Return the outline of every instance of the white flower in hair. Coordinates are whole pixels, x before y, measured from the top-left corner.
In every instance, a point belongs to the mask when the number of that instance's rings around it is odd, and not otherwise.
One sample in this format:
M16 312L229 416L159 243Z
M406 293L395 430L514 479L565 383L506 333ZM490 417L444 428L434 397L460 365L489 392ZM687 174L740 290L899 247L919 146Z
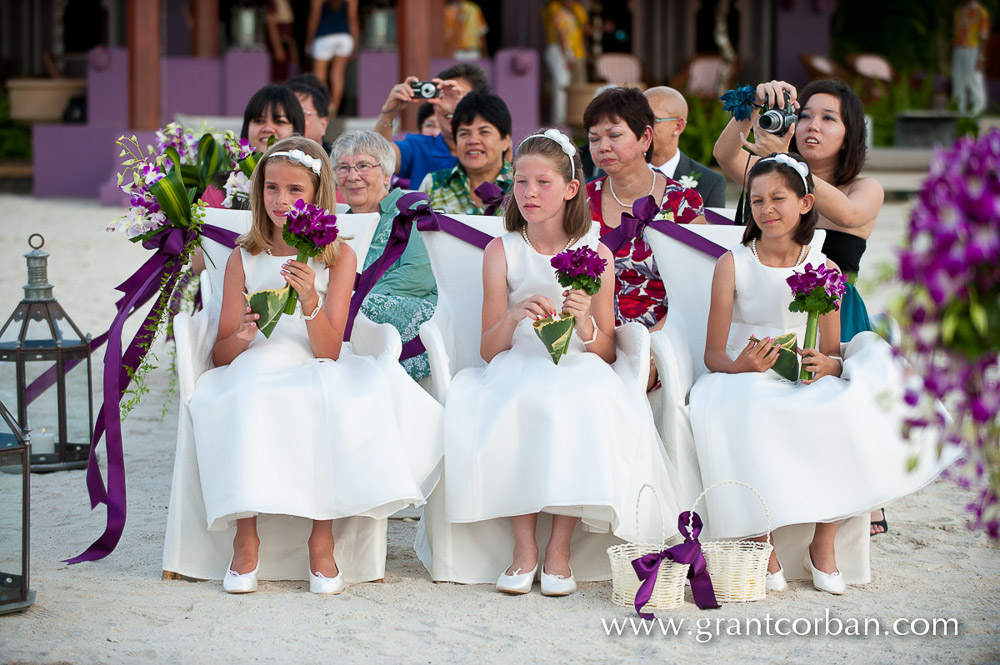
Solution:
M322 164L320 160L313 157L298 149L294 149L289 151L281 151L270 154L272 157L285 156L292 161L300 164L307 168L311 169L317 176L321 174Z
M551 139L560 144L563 152L572 158L577 152L577 148L565 134L558 130L553 128L545 130L541 135Z

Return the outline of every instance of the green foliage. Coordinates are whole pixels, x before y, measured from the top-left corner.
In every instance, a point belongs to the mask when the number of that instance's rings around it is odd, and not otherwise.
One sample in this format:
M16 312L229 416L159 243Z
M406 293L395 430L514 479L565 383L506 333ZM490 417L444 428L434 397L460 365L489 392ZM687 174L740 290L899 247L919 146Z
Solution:
M6 92L0 87L0 158L23 159L30 159L32 155L31 133L29 129L16 123L9 119L10 103Z
M680 150L694 160L707 166L715 162L712 153L716 141L730 120L730 114L724 111L721 102L713 99L707 100L695 97L687 97L689 109L686 128L680 137L679 146Z
M880 146L892 146L895 140L895 123L897 114L905 111L931 108L934 94L934 77L925 75L920 83L915 84L905 71L896 82L890 85L875 84L880 92L877 99L865 105L865 113L872 118L874 144ZM860 83L854 86L857 93L863 96Z

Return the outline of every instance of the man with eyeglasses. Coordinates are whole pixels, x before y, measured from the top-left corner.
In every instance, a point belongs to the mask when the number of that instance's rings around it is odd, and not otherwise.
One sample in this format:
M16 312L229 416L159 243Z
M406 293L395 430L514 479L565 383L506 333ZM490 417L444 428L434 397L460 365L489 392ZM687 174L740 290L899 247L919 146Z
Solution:
M649 102L655 117L653 132L653 149L650 161L650 165L686 187L697 189L706 207L725 207L725 178L721 175L683 154L678 148L679 138L685 129L688 110L687 102L680 92L664 85L647 89L644 94Z
M488 92L489 86L484 73L479 66L469 63L460 63L441 72L437 78L432 79L438 90L438 96L428 100L416 97L410 84L419 80L412 75L392 88L375 125L375 131L392 142L393 121L407 103L427 101L434 106L434 114L441 128L450 128L452 115L457 104L470 91ZM395 173L411 187L417 187L428 173L441 169L454 167L457 163L455 142L451 132L443 131L437 136L428 136L420 134L408 134L404 139L393 142L396 154Z

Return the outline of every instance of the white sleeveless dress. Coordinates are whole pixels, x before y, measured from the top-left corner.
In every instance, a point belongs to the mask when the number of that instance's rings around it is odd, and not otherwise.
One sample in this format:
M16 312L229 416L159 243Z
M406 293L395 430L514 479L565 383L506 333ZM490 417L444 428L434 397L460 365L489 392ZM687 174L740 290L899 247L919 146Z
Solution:
M905 443L901 437L901 424L904 417L902 371L888 344L872 332L861 332L843 348L844 362L842 377L827 376L810 385L783 380L775 373L707 373L698 380L690 394L690 414L704 487L723 480L741 480L755 487L763 496L770 511L772 530L784 525L833 521L863 513L914 491L934 479L955 457L952 451L938 461L932 441ZM793 295L785 279L800 269L763 266L748 248L741 245L732 250L735 267L735 298L727 354L735 360L753 333L759 338L795 331L802 347L808 315L787 311ZM728 486L707 493L707 524L711 537L741 537L762 534L767 528L764 513L757 499L743 488ZM814 246L800 266L825 264L826 256ZM915 470L907 472L909 458L918 460Z
M259 333L249 347L228 365L208 370L199 379L190 402L199 470L209 530L226 530L238 519L258 515L287 515L319 520L358 516L382 519L410 504L422 505L440 476L443 450L441 440L442 408L392 359L354 355L346 342L337 361L316 358L310 345L305 321L296 315L283 315L269 339ZM247 292L283 287L285 283L278 270L288 257L250 254L241 249ZM328 290L329 270L312 258L308 263L316 273L315 287L322 299Z
M668 537L676 535L676 518L679 508L674 497L676 475L656 433L648 403L631 376L618 374L630 371L624 362L613 366L588 351L575 332L569 351L556 366L533 330L530 317L517 324L510 349L497 355L486 367L465 369L455 377L445 407L446 520L453 523L466 523L540 512L581 517L578 529L636 540L636 498L642 483L651 483L662 499ZM515 232L502 236L507 265L508 302L515 303L537 293L560 304L564 288L558 284L548 256L537 253ZM661 540L661 514L649 496L643 501L639 529L644 541ZM600 240L589 234L572 245L596 248ZM491 571L494 579L503 569Z

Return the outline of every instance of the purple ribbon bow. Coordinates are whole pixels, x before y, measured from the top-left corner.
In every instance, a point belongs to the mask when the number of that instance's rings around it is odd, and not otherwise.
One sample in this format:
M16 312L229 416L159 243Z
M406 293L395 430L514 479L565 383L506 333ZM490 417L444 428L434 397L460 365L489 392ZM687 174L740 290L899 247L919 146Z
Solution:
M487 216L491 216L495 215L497 210L503 205L506 194L504 190L493 182L483 182L473 191L483 203L484 209L483 215Z
M402 255L408 243L414 224L419 231L443 231L484 249L493 237L477 230L431 209L428 196L420 192L412 192L402 196L396 203L399 212L393 220L389 238L381 256L372 263L359 277L356 289L351 301L344 339L349 341L355 318L365 298L380 278ZM403 344L400 360L411 358L425 351L421 339L417 336Z
M702 520L698 514L685 511L679 516L678 525L681 534L686 538L684 542L662 551L641 556L632 561L632 565L641 583L635 597L634 603L638 615L645 619L654 619L654 614L641 612L641 608L649 602L655 585L658 571L663 560L668 559L680 564L689 564L687 577L690 581L693 598L700 609L712 609L719 608L698 537L703 526ZM687 530L689 518L692 522L691 531Z
M107 341L103 379L104 401L98 413L88 458L87 481L92 510L100 503L107 504L107 519L104 533L80 555L63 561L70 564L104 558L114 550L121 537L126 521L126 488L121 423L120 402L131 381L128 369L140 367L155 333L156 314L154 304L132 341L123 353L122 333L126 319L164 289L172 293L176 286L183 266L177 259L182 254L185 243L193 237L193 230L172 227L144 241L144 247L157 250L136 272L116 288L124 296L116 303L117 313L108 331L90 343L92 349ZM227 246L235 246L237 234L211 225L202 225L200 234ZM108 482L106 487L97 461L96 449L104 434L107 451ZM44 391L42 386L35 395Z
M636 200L633 204L632 213L626 212L622 213L620 226L610 231L600 239L611 251L614 256L624 244L635 239L641 238L645 227L651 223L661 209L654 196L650 195Z

